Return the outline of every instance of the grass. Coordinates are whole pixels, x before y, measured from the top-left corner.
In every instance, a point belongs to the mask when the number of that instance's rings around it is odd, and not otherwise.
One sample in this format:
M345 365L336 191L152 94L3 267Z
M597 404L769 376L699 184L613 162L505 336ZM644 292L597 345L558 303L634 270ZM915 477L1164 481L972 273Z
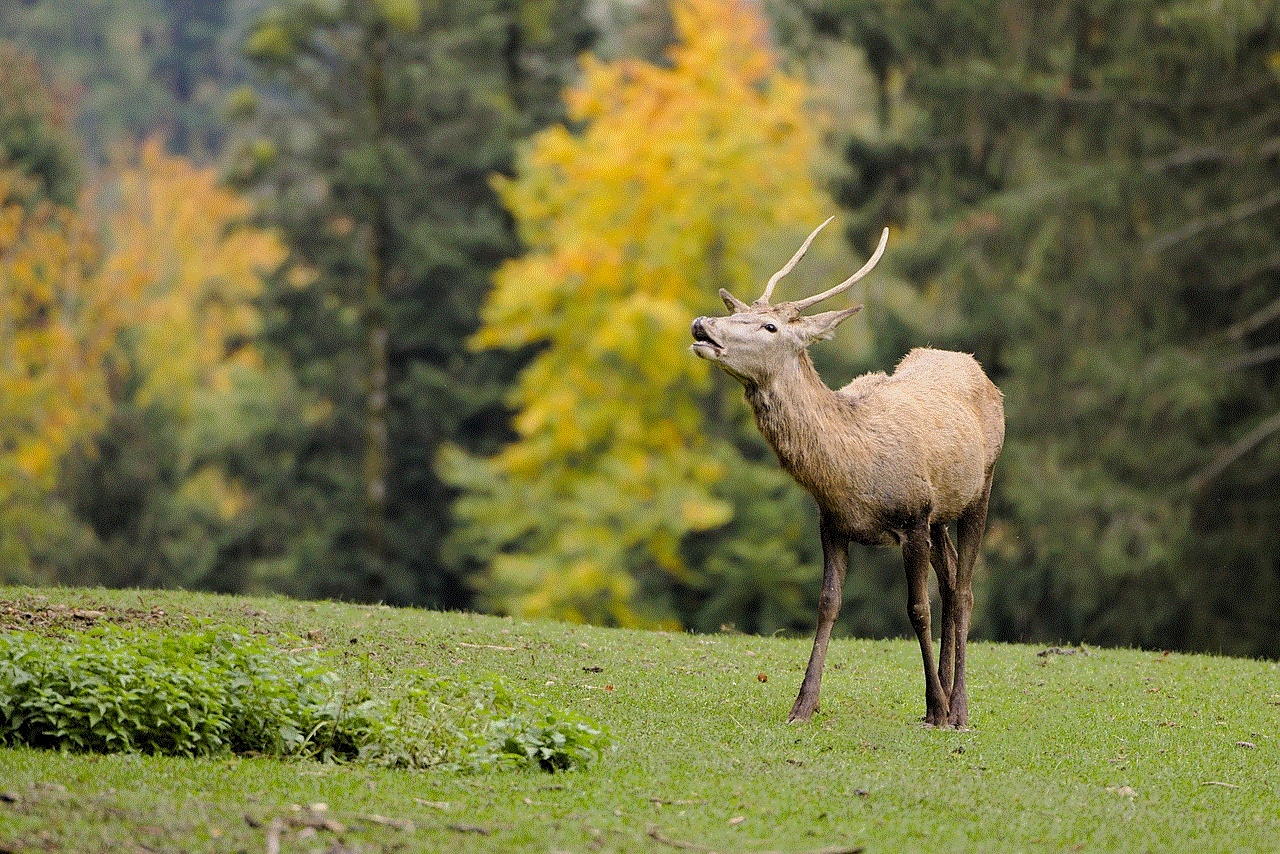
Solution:
M197 759L59 754L22 749L0 749L0 851L272 851L289 852L476 851L853 851L1280 851L1280 668L1270 662L1128 650L1091 650L1069 654L1015 645L971 644L970 691L973 729L962 733L921 727L923 685L914 641L833 640L823 690L823 708L807 726L783 724L808 654L807 640L637 632L424 611L175 593L0 588L0 626L53 630L103 620L141 621L178 628L204 617L264 634L291 633L341 655L337 665L353 683L376 690L404 666L427 667L445 677L497 676L512 690L582 714L610 728L618 748L590 771L564 774L409 772L249 758Z

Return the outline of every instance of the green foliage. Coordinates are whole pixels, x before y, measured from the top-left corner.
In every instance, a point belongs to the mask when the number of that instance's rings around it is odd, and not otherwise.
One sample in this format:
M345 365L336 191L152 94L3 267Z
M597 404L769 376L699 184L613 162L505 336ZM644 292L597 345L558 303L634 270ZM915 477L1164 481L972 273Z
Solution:
M67 106L57 100L33 58L9 42L0 40L0 166L14 170L35 180L42 196L57 205L70 205L76 197L79 172L76 147L68 128ZM15 188L7 187L1 202L8 203Z
M425 675L413 675L397 691L397 696L387 704L380 740L363 748L360 758L381 766L418 768L439 767L447 770L534 769L550 772L584 769L597 762L613 743L605 731L583 717L555 710L548 703L515 697L499 682L458 682Z
M298 265L292 275L280 276L268 294L266 339L296 374L306 416L268 427L261 444L275 448L287 467L250 460L253 487L284 525L265 523L246 545L278 564L293 593L465 607L471 596L441 551L455 490L436 475L433 462L441 442L455 442L472 451L491 450L510 434L502 395L523 353L475 354L465 347L493 269L519 249L510 224L488 182L492 174L510 171L515 140L560 115L556 95L588 33L577 0L513 3L484 0L431 4L350 2L294 2L265 9L248 32L246 49L259 74L258 94L237 96L241 139L231 158L234 178L268 200L266 216L283 230Z
M1272 616L1280 605L1274 529L1280 392L1276 383L1275 236L1280 209L1276 114L1257 111L1253 93L1276 91L1277 28L1274 5L1161 2L1103 6L1071 0L1013 10L977 0L953 3L815 3L810 20L821 32L848 38L861 49L882 103L880 126L852 135L845 147L849 170L840 194L869 232L886 220L904 227L896 260L922 291L917 310L879 328L880 335L974 351L1005 392L1009 436L997 474L980 632L1001 639L1043 638L1164 645L1277 655Z
M97 629L66 639L48 638L28 632L0 635L0 736L5 744L102 752L127 751L189 756L250 751L282 756L301 753L329 694L333 675L319 667L317 660L283 654L263 640L232 631L209 629L190 633Z
M51 638L28 632L0 634L0 744L104 753L125 752L188 756L254 754L401 767L479 771L494 768L528 768L556 771L586 768L609 746L609 737L585 719L514 697L498 683L456 683L411 670L387 699L347 687L312 646L286 652L266 639L220 627L189 632L104 628L68 638Z
M714 308L719 286L743 294L757 285L763 244L818 221L825 203L811 173L822 119L810 110L811 91L803 80L784 73L767 45L765 22L749 4L702 1L674 4L677 40L665 65L584 57L582 80L566 93L572 127L553 127L535 136L522 153L516 178L495 181L529 251L500 269L472 345L484 348L538 348L508 395L518 439L487 460L450 449L440 457L445 478L468 492L456 505L462 527L455 541L487 564L475 577L486 606L502 612L627 625L667 624L700 608L696 600L722 582L767 589L769 572L786 573L784 600L793 593L797 561L788 542L781 567L767 560L721 559L705 540L696 551L684 552L691 536L724 528L736 513L727 495L753 502L762 497L721 485L729 469L757 465L743 457L743 422L740 395L729 395L687 351L689 319ZM771 461L769 473L744 476L770 482L764 504L786 503ZM706 436L712 409L730 422L720 435ZM783 509L781 526L790 527L796 516Z

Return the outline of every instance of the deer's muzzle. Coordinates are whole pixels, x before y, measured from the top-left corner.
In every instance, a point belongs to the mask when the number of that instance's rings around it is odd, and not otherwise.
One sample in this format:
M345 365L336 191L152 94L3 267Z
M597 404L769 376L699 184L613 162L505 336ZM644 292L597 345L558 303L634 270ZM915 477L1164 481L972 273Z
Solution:
M691 333L695 343L690 347L694 352L704 357L718 353L724 348L707 332L706 317L699 317L692 322Z

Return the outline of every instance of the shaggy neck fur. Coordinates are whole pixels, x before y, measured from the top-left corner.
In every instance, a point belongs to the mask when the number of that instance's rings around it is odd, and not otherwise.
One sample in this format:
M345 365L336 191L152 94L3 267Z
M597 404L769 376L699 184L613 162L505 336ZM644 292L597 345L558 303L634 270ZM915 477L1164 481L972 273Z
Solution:
M848 425L857 405L828 388L819 376L807 352L801 352L797 358L764 385L746 387L746 396L754 412L758 428L776 453L783 468L822 502L822 488L829 484L831 477L840 466L847 467L851 461L846 459L838 463L832 458L841 444L831 439L841 431L838 425Z

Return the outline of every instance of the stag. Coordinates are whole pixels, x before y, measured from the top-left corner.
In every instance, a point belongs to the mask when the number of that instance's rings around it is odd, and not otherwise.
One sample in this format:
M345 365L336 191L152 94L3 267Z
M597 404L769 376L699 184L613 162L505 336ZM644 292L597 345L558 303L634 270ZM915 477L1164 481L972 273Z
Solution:
M850 543L901 547L906 572L909 616L924 660L926 724L942 727L967 727L969 712L966 685L966 642L971 622L973 571L985 525L994 465L1004 440L1002 395L970 355L927 348L912 349L890 374L874 373L858 377L837 392L820 379L806 349L814 342L831 338L838 324L862 309L860 305L805 316L803 310L847 290L871 271L884 252L888 228L867 263L845 281L813 297L770 304L775 286L795 265L830 218L811 233L787 264L770 278L761 297L749 306L723 289L718 293L732 313L722 317L699 317L692 322L693 351L742 383L759 429L776 454L782 467L815 498L819 509L824 568L815 639L806 672L787 721L806 721L818 709L821 678L832 627L840 609ZM931 563L936 574L942 614L937 665L934 661L928 576ZM958 554L947 529L956 522Z

